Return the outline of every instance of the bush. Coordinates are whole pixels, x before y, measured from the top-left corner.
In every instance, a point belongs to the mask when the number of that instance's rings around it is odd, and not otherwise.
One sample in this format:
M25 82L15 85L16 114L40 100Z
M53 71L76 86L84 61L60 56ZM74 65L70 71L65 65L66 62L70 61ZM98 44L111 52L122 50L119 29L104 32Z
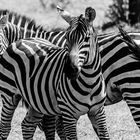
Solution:
M105 13L105 17L106 17L111 21L107 23L104 23L103 27L101 28L108 28L108 26L113 26L117 24L120 24L120 22L129 23L128 16L128 2L127 4L125 0L125 3L124 0L113 0L113 4L109 6L109 8L107 12Z

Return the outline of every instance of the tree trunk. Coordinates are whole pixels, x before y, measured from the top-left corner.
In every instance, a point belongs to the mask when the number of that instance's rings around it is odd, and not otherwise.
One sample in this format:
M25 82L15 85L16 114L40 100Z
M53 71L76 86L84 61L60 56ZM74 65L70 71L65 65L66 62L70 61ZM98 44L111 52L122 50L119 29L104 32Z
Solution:
M140 0L129 0L129 16L130 24L133 25L139 22L140 20Z

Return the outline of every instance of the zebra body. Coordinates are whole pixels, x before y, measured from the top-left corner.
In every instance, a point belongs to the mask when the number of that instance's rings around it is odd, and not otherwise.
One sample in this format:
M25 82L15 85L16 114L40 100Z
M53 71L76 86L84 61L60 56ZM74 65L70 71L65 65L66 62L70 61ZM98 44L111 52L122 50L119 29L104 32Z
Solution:
M20 92L19 92L28 103L39 112L41 112L44 114L48 114L53 115L61 113L58 107L56 99L56 95L59 83L60 76L63 71L64 64L68 53L65 49L61 49L57 47L52 47L53 45L45 40L39 39L26 39L24 40L20 40L14 43L12 43L11 47L10 45L4 54L2 55L1 60L3 62L7 62L6 64L10 66L11 66L12 72L10 72L4 67L4 63L1 63L1 70L3 67L4 74L7 75L10 73L11 80L16 81L17 88L18 88ZM1 87L5 88L4 87L2 83L0 83ZM36 79L40 79L40 80L36 82ZM28 97L28 95L32 95L32 97ZM35 100L30 100L30 98L32 98ZM54 77L50 77L53 76L54 74Z
M135 52L131 51L131 46L127 45L123 40L121 35L117 33L112 33L114 34L110 34L98 35L99 48L101 55L103 76L105 80L106 89L107 97L105 102L105 106L114 104L122 100L126 101L127 104L129 108L138 127L140 128L140 124L139 119L140 118L139 113L140 109L139 107L140 87L139 89L140 81L139 83L140 75L140 67L139 69L140 62L136 59L134 57L134 53ZM83 89L83 85L78 84L77 79L76 82L72 82L68 84L70 82L65 81L63 84L63 88L66 87L76 94L77 96L78 92L76 91L80 91L80 88ZM56 117L56 125L57 131L62 140L63 138L64 140L64 135L62 132L63 128L62 121L61 123L62 118L60 117ZM140 33L129 33L128 35L132 36L133 39L137 42L140 37ZM48 126L43 126L44 131L48 132L46 130ZM45 116L42 118L46 120L45 121L47 121L47 117ZM89 86L86 91L90 90ZM45 123L44 120L42 124L46 124ZM73 91L74 87L76 89ZM53 132L53 127L52 129L52 134ZM89 83L88 86L90 85ZM79 92L82 93L84 92Z
M15 96L15 94L20 94L25 101L33 108L38 112L42 114L52 115L56 115L61 114L59 107L58 109L57 98L57 92L59 84L59 82L61 79L64 67L64 65L66 62L68 56L68 52L67 49L57 47L45 40L34 38L35 39L32 38L28 39L20 40L16 42L11 44L6 50L1 57L0 68L0 75L5 78L0 80L0 89L3 93L2 92L2 97L6 98L6 100L11 101L11 96ZM5 138L3 133L6 133L6 125L5 127L3 122L1 125L1 139ZM4 88L5 89L10 91L8 95L4 92ZM10 81L5 84L5 81L8 81L10 78ZM3 103L4 104L6 104L5 99ZM69 67L70 64L65 65ZM12 86L11 84L11 80L13 84ZM13 90L13 94L11 94L12 92ZM13 86L14 88L10 87ZM17 91L16 93L14 92ZM3 119L3 114L2 117Z
M39 30L42 28L35 28L36 30L36 32L34 31L22 28L22 27L20 28L12 24L7 21L8 20L6 16L5 16L0 19L0 38L1 42L0 47L0 54L3 54L8 46L15 41L16 41L23 38L36 37L42 37L44 38L49 37L51 41L50 35L55 36L52 34L59 34L59 32L51 32L43 31L44 35L44 36L42 36L43 34L38 31ZM11 120L13 116L13 114L21 98L22 97L18 94L15 94L20 92L17 88L15 82L14 82L9 79L9 83L3 81L8 78L5 78L2 73L1 75L2 83L4 87L8 87L7 89L1 87L0 90L4 92L5 93L4 97L2 94L1 96L3 104L2 110L1 114L2 118L1 120L4 120L3 124L0 124L0 130L2 129L4 125L8 126L2 131L0 131L1 134L3 131L3 136L6 138L8 135L11 128ZM34 24L29 22L29 25L31 25L26 27L34 27ZM65 33L63 30L63 38L65 41ZM28 19L26 22L22 21L21 23L26 23L27 26L28 21ZM5 96L7 94L7 95L9 96ZM10 97L9 95L10 92ZM15 17L14 19L16 19ZM21 17L20 19L22 19Z
M10 45L1 57L0 68L0 76L1 74L0 87L1 95L3 104L1 116L0 131L0 139L6 139L10 130L10 118L7 118L8 121L4 121L8 112L11 117L11 119L21 97L31 106L35 108L36 112L39 112L50 115L60 114L60 110L58 107L56 97L57 97L56 93L58 88L60 79L63 72L64 65L66 62L68 55L67 49L62 49L55 46L45 40L30 39L20 40ZM34 97L34 101L29 100ZM8 108L13 110L8 111ZM37 78L39 80L36 82ZM38 101L38 96L40 97Z
M94 52L95 56L93 54L92 57L93 57L92 61L86 63L82 68L82 70L77 79L78 80L68 80L66 76L64 74L63 76L61 84L60 82L60 87L58 93L58 99L59 107L62 113L64 129L68 125L70 129L71 128L70 132L68 128L64 130L67 137L67 138L71 139L75 139L76 137L75 131L76 131L76 123L78 118L82 115L88 112L89 112L90 117L92 124L97 123L96 126L97 132L100 139L104 138L105 139L109 139L105 122L105 114L103 106L105 99L104 87L103 78L101 72L101 64L99 60L101 59L99 53L98 48L99 47L95 46L94 47L96 51ZM27 117L32 117L27 114L24 121L25 123L29 122ZM79 91L74 89L77 87L81 90ZM83 88L79 87L81 84ZM73 89L71 88L73 85ZM70 122L68 121L71 120Z
M68 80L66 76L63 74L62 82L60 83L60 87L58 91L58 101L59 107L62 113L64 130L65 134L68 139L76 139L76 123L78 118L82 115L90 111L90 118L92 123L93 123L96 122L97 130L98 135L100 139L109 139L109 134L108 136L105 119L105 114L103 105L105 100L105 96L103 79L101 71L100 55L98 49L98 47L93 45L95 50L94 52L95 56L93 55L91 57L95 59L90 59L90 61L87 60L83 67L82 66L81 72L78 77L76 81L74 80ZM62 86L67 84L65 84L66 82L69 86L72 83L76 83L76 82L83 85L83 89L80 90L84 91L82 95L81 92L73 92L74 89L68 92L67 87L69 90L68 85L66 88ZM27 123L31 117L31 112L29 117L28 113L23 121L27 126ZM90 82L90 90L86 91L87 90L87 86ZM94 117L94 122L93 121L92 117L93 119Z
M140 71L139 66L140 64L139 59L135 59L131 52L129 55L129 50L127 50L128 46L126 44L123 49L122 45L123 43L124 42L120 42L121 45L119 45L115 48L114 49L112 44L112 50L115 49L117 49L116 53L113 55L109 57L107 61L104 61L104 66L109 64L109 62L112 66L110 72L106 77L105 81L107 84L107 92L108 92L106 105L111 105L109 104L115 103L122 99L126 102L138 127L140 128L140 114L139 116L140 110L139 104L140 94ZM109 67L106 69L107 68L103 68L103 71L104 75L109 72ZM117 44L117 40L113 42ZM104 58L104 56L102 53L102 57ZM117 57L118 55L119 53L119 58ZM112 58L116 58L116 60L114 59ZM111 43L111 38L110 41ZM106 48L104 51L105 52Z
M102 67L103 75L105 79L106 88L107 96L106 105L114 104L114 103L118 102L123 99L127 102L125 97L125 93L127 96L131 96L134 94L129 94L134 91L131 91L130 93L127 91L134 89L138 91L137 84L139 84L139 82L135 79L138 79L140 71L138 67L139 63L140 62L133 58L133 54L129 49L131 48L120 38L123 38L119 35L110 36L110 37L106 39L101 39L99 38L100 51L102 59ZM136 94L134 96L138 97ZM132 33L129 34L132 35Z
M38 26L35 22L35 21L31 19L24 16L19 15L16 13L6 10L1 10L0 13L1 17L2 16L6 14L8 15L8 21L18 26L18 27L22 27L24 29L24 33L25 35L26 34L28 30L35 33L31 34L27 34L30 36L23 36L26 37L34 37L34 36L43 38L48 40L54 44L60 46L60 47L64 47L66 42L65 37L65 32L63 31L57 30L59 31L51 31L49 32L44 29L43 28L42 26ZM110 94L108 95L115 97L115 95L117 99L113 98L111 102L108 100L107 99L106 104L112 104L117 102L123 99L122 95L116 93L118 92L115 92L111 91L111 87L114 87L113 83L112 85L107 82L106 81L107 89L107 95ZM102 42L98 45L100 46L100 51L104 52L105 45L102 45L103 40L108 40L106 39L110 38L114 36L114 39L116 34L117 33L111 32L113 33L102 34L98 36L99 42ZM132 38L137 40L138 43L140 37L139 33L135 33L131 32L133 33L128 33ZM106 65L104 63L105 58L108 59L108 52L103 59L103 56L102 59L102 65ZM107 70L108 72L106 76L104 73L104 76L105 80L107 76L110 72L111 68ZM118 51L115 48L114 53ZM111 45L107 45L107 47L109 48L108 46L112 46ZM108 67L112 65L110 63ZM109 53L112 54L113 56L113 53ZM67 22L69 22L68 20ZM114 92L114 96L113 94ZM112 42L113 44L113 41ZM118 45L119 47L119 44ZM114 68L115 70L115 67ZM120 72L121 74L121 71ZM119 77L118 78L119 80ZM114 45L115 43L113 45Z

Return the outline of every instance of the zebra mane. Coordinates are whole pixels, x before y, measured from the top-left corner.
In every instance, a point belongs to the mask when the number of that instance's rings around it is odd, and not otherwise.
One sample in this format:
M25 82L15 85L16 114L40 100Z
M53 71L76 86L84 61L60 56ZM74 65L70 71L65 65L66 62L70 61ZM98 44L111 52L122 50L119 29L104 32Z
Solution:
M118 28L123 38L121 39L127 44L128 44L130 52L133 54L133 58L140 61L140 46L136 44L133 40L128 34L127 32L123 30L119 25Z
M49 31L52 32L50 31L55 32L66 31L66 29L65 28L57 27L58 28L53 28Z
M44 31L55 32L65 31L67 29L63 28L59 28L61 27L55 28L50 29L52 30L47 30L41 25L37 25L36 21L33 19L31 19L31 18L24 15L19 14L13 11L5 10L0 9L0 17L2 17L4 15L8 15L8 21L12 23L13 24L17 25L20 19L23 19L20 21L22 21L20 25L20 27L24 28L26 22L27 26L26 29L29 30L32 28L33 31L35 31L39 30L40 32ZM14 22L12 22L12 18L14 18Z
M2 10L1 8L0 13L0 17L2 17L4 15L8 15L8 21L12 23L13 24L18 25L19 20L21 20L20 27L24 28L26 22L27 26L27 27L25 28L30 30L32 27L32 30L37 31L39 28L39 31L41 31L45 30L43 26L41 25L37 25L35 20L28 17L24 15L19 14L13 11L10 11L6 9L7 10ZM14 19L13 21L11 20Z

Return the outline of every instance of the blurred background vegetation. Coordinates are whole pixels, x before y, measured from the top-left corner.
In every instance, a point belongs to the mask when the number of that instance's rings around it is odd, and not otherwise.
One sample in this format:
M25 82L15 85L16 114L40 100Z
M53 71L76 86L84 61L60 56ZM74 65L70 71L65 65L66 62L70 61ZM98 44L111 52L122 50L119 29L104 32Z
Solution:
M109 3L108 2L108 7L104 14L105 19L106 17L105 23L104 20L102 24L97 26L103 30L105 30L114 26L117 24L121 24L123 26L129 26L139 29L140 24L140 0L111 0L111 4ZM44 10L45 9L49 8L51 9L55 9L58 1L54 0L51 0L50 2L47 0L39 0ZM69 5L73 6L72 5L74 1L68 0L59 0L59 1L65 10ZM103 4L101 0L100 3L104 5L105 1L104 0ZM85 0L84 1L88 3L88 2L89 1ZM93 3L93 8L94 6L94 1ZM96 6L96 3L95 4Z
M75 16L76 16L82 13L84 14L84 9L88 6L92 6L96 11L97 15L95 20L94 25L99 31L106 31L114 29L116 24L120 24L126 28L127 29L131 30L135 29L139 30L140 14L140 0L23 0L10 0L6 1L4 0L0 0L0 9L6 9L17 12L17 13L25 15L35 19L37 23L42 25L48 29L48 30L53 28L60 27L67 27L68 25L58 14L56 10L56 5L58 4L62 5L63 8L68 11Z
M111 2L113 3L109 4L108 3L108 7L104 14L105 18L107 18L107 21L102 23L102 25L99 25L97 26L103 30L105 30L114 26L117 24L119 24L123 26L130 26L139 29L140 24L140 0L112 0ZM48 0L39 0L41 4L44 9L50 8L51 9L55 9L57 1L56 0L52 0L50 3ZM63 8L65 9L70 5L75 4L70 0L59 0L59 4L60 2L62 6L63 4ZM84 1L88 3L88 1L86 0ZM93 2L93 6L94 8L94 4ZM102 3L102 1L99 2Z
M109 6L107 12L105 14L106 17L110 19L110 21L106 23L103 24L102 29L104 30L110 27L115 25L116 24L122 24L122 23L139 29L140 23L139 25L140 21L140 0L111 0L114 2L110 5Z

